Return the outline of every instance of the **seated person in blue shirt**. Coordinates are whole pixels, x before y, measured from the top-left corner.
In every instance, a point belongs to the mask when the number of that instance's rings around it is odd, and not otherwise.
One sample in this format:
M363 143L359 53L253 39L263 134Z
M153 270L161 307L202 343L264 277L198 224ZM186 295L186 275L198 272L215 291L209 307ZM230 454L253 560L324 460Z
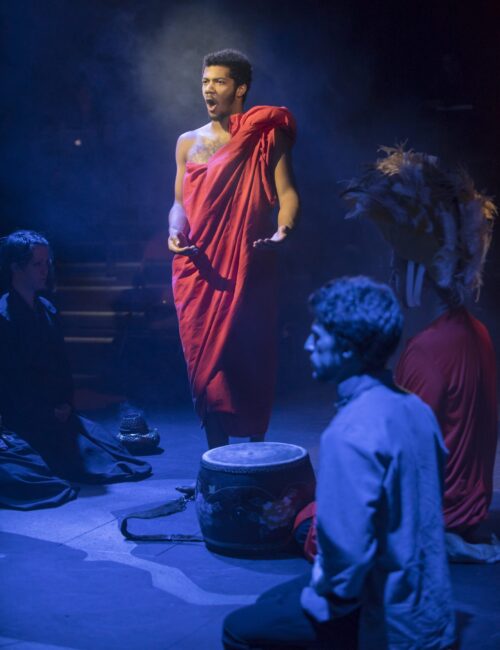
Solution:
M452 648L456 638L441 507L443 465L446 452L438 425L430 408L417 397L397 389L384 366L401 338L402 314L391 288L363 277L335 279L314 293L309 299L314 319L306 345L315 378L337 386L336 415L322 436L317 491L317 518L318 550L312 572L265 593L255 604L235 611L225 619L223 640L226 650L321 647L331 650L438 649Z

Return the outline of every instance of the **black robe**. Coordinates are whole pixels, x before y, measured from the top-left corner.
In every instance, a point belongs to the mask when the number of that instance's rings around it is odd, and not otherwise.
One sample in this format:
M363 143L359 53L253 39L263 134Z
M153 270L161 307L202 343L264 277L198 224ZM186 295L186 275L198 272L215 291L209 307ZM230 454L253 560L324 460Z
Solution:
M131 456L121 444L97 424L78 416L73 411L66 422L62 423L54 416L54 409L63 404L72 404L73 385L62 334L57 318L55 306L45 298L37 296L33 310L15 290L0 297L0 412L5 427L19 436L35 450L54 474L63 479L89 483L99 483L141 479L151 475L151 466L144 461Z
M0 507L22 510L28 510L59 506L77 497L77 490L67 482L55 476L38 453L21 438L12 432L4 430L0 432Z

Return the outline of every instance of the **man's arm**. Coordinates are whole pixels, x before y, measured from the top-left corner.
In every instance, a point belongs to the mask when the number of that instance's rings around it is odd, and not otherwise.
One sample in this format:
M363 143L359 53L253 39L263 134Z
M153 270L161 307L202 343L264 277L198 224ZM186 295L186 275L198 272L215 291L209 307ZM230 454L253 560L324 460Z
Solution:
M192 143L192 133L188 132L180 136L177 142L176 151L176 164L175 193L174 203L169 213L169 230L168 247L173 253L191 256L196 254L199 250L193 245L189 243L188 232L189 225L183 205L183 181L186 168L187 154Z
M299 215L300 201L294 178L291 157L291 142L289 137L279 129L276 133L276 141L274 175L275 186L279 204L278 221L278 227L276 231L271 237L257 240L253 244L256 249L274 249L285 241L287 237L297 224Z
M302 604L318 620L326 620L332 616L343 616L359 607L367 576L373 564L378 542L375 522L382 498L385 467L375 441L368 435L365 427L358 428L354 423L349 429L335 427L335 423L321 440L319 476L317 487L317 527L320 552L316 557L311 586L303 591Z

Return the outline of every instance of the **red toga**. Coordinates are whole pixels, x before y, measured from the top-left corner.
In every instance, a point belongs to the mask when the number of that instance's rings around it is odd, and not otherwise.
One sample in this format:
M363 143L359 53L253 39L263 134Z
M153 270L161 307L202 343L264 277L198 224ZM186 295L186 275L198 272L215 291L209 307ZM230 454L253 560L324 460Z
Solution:
M497 407L495 353L487 328L463 308L448 311L408 342L396 369L395 377L397 384L421 397L433 410L439 422L449 454L445 474L444 514L446 528L460 531L485 519L492 495L493 471L497 437Z
M276 366L276 253L255 250L252 245L255 240L269 236L277 229L271 218L276 199L272 161L276 129L281 129L293 140L295 136L295 124L292 116L286 108L260 106L229 117L230 141L216 152L207 163L187 162L183 188L183 202L189 225L189 238L199 249L198 256L191 257L175 255L173 265L173 292L179 323L180 334L196 411L202 419L210 412L232 414L230 436L254 436L264 434L268 426L274 389Z

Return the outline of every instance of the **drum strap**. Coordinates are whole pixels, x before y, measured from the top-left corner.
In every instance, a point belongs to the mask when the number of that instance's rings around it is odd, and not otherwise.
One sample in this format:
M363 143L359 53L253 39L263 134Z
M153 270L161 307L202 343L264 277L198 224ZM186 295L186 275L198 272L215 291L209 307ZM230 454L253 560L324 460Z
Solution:
M185 510L189 501L194 501L195 495L195 491L194 487L177 487L176 490L182 493L181 497L171 500L160 506L155 508L138 512L132 513L124 517L120 524L120 530L125 538L134 541L149 541L184 542L203 542L204 538L198 535L174 534L156 534L152 535L142 534L134 534L128 530L128 522L132 519L151 519L168 516Z

